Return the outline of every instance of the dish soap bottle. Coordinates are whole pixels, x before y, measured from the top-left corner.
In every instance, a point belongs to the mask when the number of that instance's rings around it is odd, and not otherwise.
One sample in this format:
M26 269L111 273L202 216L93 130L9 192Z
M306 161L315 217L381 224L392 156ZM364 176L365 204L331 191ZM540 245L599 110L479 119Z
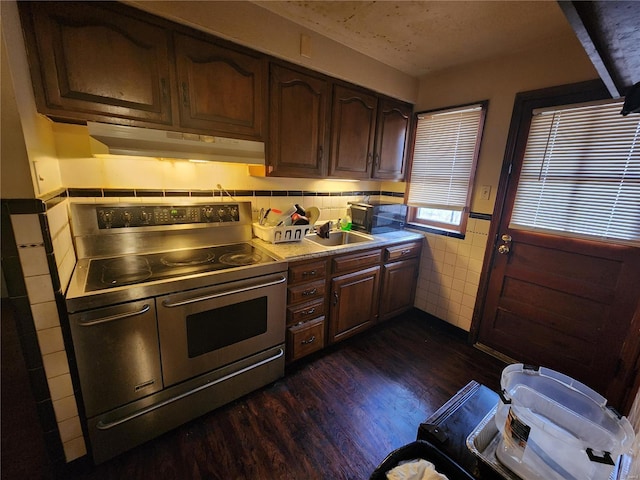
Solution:
M344 217L340 219L340 228L341 230L350 231L352 228L352 220L350 216L349 215L345 215Z

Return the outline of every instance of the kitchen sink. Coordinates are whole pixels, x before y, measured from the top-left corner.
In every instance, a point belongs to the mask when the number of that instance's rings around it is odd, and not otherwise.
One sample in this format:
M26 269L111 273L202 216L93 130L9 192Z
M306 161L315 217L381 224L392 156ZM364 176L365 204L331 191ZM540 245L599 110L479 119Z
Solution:
M323 238L314 233L305 236L304 238L309 241L316 243L320 245L329 247L346 245L372 241L373 238L367 235L350 231L335 230L330 232L329 238Z

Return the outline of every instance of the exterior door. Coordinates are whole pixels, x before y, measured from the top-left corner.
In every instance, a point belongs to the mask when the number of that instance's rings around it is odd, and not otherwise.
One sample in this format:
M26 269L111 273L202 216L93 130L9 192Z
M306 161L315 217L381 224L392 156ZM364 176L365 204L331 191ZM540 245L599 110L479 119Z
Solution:
M639 348L640 248L629 246L509 228L512 211L533 108L570 104L608 97L600 82L587 82L567 89L549 89L517 95L503 172L490 237L494 242L487 252L472 333L480 346L507 356L514 360L548 367L566 374L586 384L606 397L610 404L624 411L628 408L635 376L634 366Z

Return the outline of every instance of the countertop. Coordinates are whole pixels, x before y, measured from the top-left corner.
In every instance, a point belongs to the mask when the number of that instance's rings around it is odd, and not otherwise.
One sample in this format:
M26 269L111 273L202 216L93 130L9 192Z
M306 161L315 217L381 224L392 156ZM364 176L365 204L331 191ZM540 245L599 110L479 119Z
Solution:
M253 243L258 247L265 250L278 259L292 261L311 259L330 255L354 252L377 247L382 247L398 243L420 240L424 238L423 234L406 230L399 230L397 231L368 235L374 238L373 240L366 242L328 247L329 246L323 246L306 239L296 242L290 242L273 244L262 240L258 238L253 238Z

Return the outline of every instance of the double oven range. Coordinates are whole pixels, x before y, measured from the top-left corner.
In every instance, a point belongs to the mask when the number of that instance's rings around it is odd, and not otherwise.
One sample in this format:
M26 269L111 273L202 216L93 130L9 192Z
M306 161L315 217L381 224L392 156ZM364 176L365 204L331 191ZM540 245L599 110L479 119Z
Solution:
M251 243L251 206L249 202L213 202L178 206L151 204L71 204L71 218L78 261L66 295L66 302L92 453L95 462L99 463L283 376L287 262L277 260Z

